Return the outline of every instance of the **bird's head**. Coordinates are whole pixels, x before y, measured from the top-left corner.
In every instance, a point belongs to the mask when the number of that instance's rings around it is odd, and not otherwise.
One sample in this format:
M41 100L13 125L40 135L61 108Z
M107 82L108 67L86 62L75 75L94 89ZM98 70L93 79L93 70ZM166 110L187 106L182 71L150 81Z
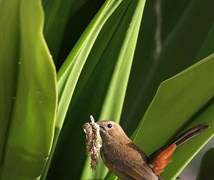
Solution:
M111 141L112 138L115 139L121 140L121 138L127 138L127 137L121 126L117 123L113 121L110 121L106 120L104 121L100 121L96 123L100 126L100 134L104 142Z

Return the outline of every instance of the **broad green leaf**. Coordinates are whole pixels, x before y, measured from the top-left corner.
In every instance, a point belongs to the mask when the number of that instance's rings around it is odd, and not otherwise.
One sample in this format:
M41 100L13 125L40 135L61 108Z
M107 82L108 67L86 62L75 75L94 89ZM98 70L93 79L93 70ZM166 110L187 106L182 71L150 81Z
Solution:
M125 36L123 44L122 43L120 53L117 58L117 63L115 66L104 101L99 119L112 119L118 122L121 116L122 109L124 102L126 90L130 73L130 71L134 54L134 48L136 45L137 38L144 6L144 1L136 1L131 3L130 3L124 15L120 25L122 26L121 30L118 26L118 30L116 33L122 33L124 25L130 24L127 31L130 32ZM100 163L100 166L98 166L96 173L91 173L91 170L88 169L89 165L89 161L87 161L85 168L85 174L81 177L82 179L91 178L104 178L105 173L103 164ZM112 46L117 45L116 40L115 42ZM120 34L116 34L117 38Z
M1 120L1 129L3 126L3 137L4 142L0 147L3 148L2 161L0 168L0 179L14 179L18 180L29 179L35 179L39 177L49 154L53 138L55 122L56 100L56 78L55 69L50 55L42 34L43 28L44 17L40 1L33 1L23 0L15 1L8 0L0 2L1 14L1 32L2 38L0 39L1 49L0 57L1 69L1 91L0 96L6 98L1 98L1 104L5 103L7 107L0 107L2 111L9 112L9 115L3 114L5 119Z
M213 103L208 106L204 112L203 112L197 117L192 120L193 122L187 127L189 128L197 124L203 123L207 123L211 127L204 132L200 134L196 137L190 141L179 147L173 156L173 158L172 163L168 166L162 176L166 178L164 179L176 179L176 178L180 173L188 164L194 157L202 148L204 146L205 146L214 135L213 121L214 111L214 103Z
M43 4L45 13L45 21L44 34L49 48L54 60L57 69L59 69L69 53L89 23L97 12L100 7L105 1L89 0L62 0L64 1L58 0L43 0Z
M7 129L10 122L11 113L13 106L16 89L16 85L17 77L16 79L17 70L19 63L19 49L17 48L19 43L19 22L15 17L19 17L18 1L13 1L1 1L0 8L0 82L1 86L0 91L0 144L0 161L2 165L2 155L4 148L6 142L5 141L7 134Z
M173 77L163 82L160 86L154 98L133 137L135 143L149 155L150 154L171 140L177 133L189 128L193 126L194 124L205 123L209 124L210 128L196 137L196 138L178 148L178 149L173 157L173 162L168 166L163 175L164 178L169 179L175 178L184 167L197 152L214 134L214 123L213 119L214 107L213 101L214 93L214 83L211 78L214 77L214 55L210 55L210 56Z
M127 92L127 96L122 117L122 123L129 134L133 132L149 105L160 83L192 65L197 61L205 57L205 56L199 58L198 54L201 49L205 39L214 21L212 17L214 17L214 12L212 7L214 7L214 1L209 1L193 0L189 2L185 2L189 5L186 7L184 12L179 19L172 19L174 26L165 37L162 41L162 47L160 55L156 60L154 59L155 45L156 41L151 47L151 41L155 41L155 37L154 36L150 39L146 36L150 36L151 32L150 30L144 32L143 30L156 21L155 18L152 22L148 22L148 18L152 18L144 14L142 26L140 33L145 33L140 36L141 44L145 42L144 49L147 44L151 49L147 47L146 51L151 53L149 58L141 47L137 47L138 51L136 51L135 57L131 73L129 85ZM172 18L176 8L178 7L173 3L168 4L168 5L172 12L164 12L164 9L162 10L164 14L168 13L169 18ZM163 23L162 26L171 26L171 22L166 22L162 19ZM150 11L155 11L152 9L155 5L150 7ZM153 25L156 30L157 25ZM151 40L148 43L146 39ZM210 47L211 51L214 48ZM162 33L161 38L162 40Z
M67 113L70 102L73 97L74 90L78 88L76 86L79 81L80 75L82 71L87 59L90 54L96 40L104 24L117 6L119 2L113 3L113 5L106 1L105 3L83 34L71 52L63 65L60 69L58 73L58 93L59 97L58 102L58 108L56 122L56 127L55 138L51 154L51 159L50 157L47 166L46 164L45 170L42 176L43 179L46 179L47 173L48 171L51 176L53 174L51 170L49 172L49 167L52 160L54 160L52 157L55 152L57 143L59 144L60 140L58 141L59 136ZM95 65L97 64L98 58L92 60L96 61L90 64L93 68L88 69L91 74ZM102 50L97 52L100 52L95 54L99 57L102 56L103 46L99 46ZM84 79L83 83L91 77L89 73L88 76ZM73 176L75 176L75 173L79 173L74 171ZM103 43L104 47L107 43ZM114 7L111 9L108 7ZM110 38L107 36L107 40ZM59 170L61 168L56 168ZM82 158L84 158L82 154ZM108 32L112 33L111 31Z
M212 148L208 150L203 157L202 160L199 174L198 175L197 180L212 180L214 178L214 174L212 165L214 164L214 148Z
M87 174L91 172L89 164L86 164L84 173L81 178L81 173L82 165L85 160L85 146L84 141L85 137L82 129L82 125L89 120L89 115L93 114L96 120L100 116L104 116L112 119L119 120L125 95L128 80L130 71L140 24L144 5L144 1L116 0L112 1L106 1L104 5L98 13L74 48L63 66L60 70L58 75L59 89L59 111L57 121L57 126L59 130L64 123L59 139L49 173L48 179L56 178L59 174L63 174L63 177L70 177L74 179L89 177L98 178L106 174L103 170L97 174ZM64 122L63 120L67 111L69 105L68 113ZM62 164L61 166L56 168L56 164ZM73 137L78 137L78 141L74 140ZM71 173L70 167L74 168ZM63 148L66 143L66 149Z
M94 45L97 40L98 36L109 17L113 12L120 2L109 3L107 0L106 2L93 20L80 39L76 45L71 52L69 56L66 61L61 68L58 74L58 78L59 100L59 110L57 114L57 122L56 126L60 129L61 128L71 99L77 84L80 76L85 64L87 59L93 54L92 49ZM93 72L93 69L98 62L99 58L102 54L107 42L105 40L102 47L100 45L101 51L97 54L97 58L91 64L92 69L89 69L89 73ZM90 77L90 74L84 78L87 78L83 81L84 85ZM107 41L111 38L107 35ZM112 31L109 32L112 33Z

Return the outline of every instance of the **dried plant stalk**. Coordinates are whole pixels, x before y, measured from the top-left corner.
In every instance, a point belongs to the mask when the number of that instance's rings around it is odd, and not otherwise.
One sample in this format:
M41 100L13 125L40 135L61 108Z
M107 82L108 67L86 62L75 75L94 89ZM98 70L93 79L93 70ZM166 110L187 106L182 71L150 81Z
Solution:
M91 122L89 123L85 123L83 126L84 131L86 135L86 152L91 158L91 166L92 170L96 170L96 169L98 162L99 152L101 145L99 142L100 141L99 126L97 123L95 123L93 116L90 116L91 120Z

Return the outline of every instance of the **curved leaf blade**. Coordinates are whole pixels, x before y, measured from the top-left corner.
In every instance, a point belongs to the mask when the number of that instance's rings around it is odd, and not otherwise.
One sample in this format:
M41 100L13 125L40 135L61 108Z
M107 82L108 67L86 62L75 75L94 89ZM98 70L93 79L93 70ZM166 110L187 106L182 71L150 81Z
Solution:
M49 154L52 143L55 123L56 101L56 72L50 55L47 47L44 41L43 34L43 27L44 17L40 1L33 1L21 0L16 3L7 1L8 5L13 5L15 11L18 15L13 17L12 21L18 21L19 23L18 29L21 29L13 37L9 39L6 45L13 44L13 40L18 38L20 40L13 46L11 46L13 52L18 52L9 60L12 62L10 72L14 73L17 79L9 79L12 81L6 82L17 85L14 87L15 96L8 125L6 128L7 132L4 149L3 160L1 167L1 179L34 179L39 177ZM12 67L16 65L17 70Z
M214 164L214 148L210 148L205 154L203 157L201 164L200 171L198 175L197 180L212 180L214 176L214 174L212 164Z
M142 16L143 8L145 2L137 0L133 1L129 0L123 0L121 1L116 0L112 1L106 1L104 5L98 13L74 48L63 66L60 70L58 75L60 95L59 96L59 114L56 126L60 130L64 123L50 169L48 176L50 179L54 178L59 174L63 174L63 177L70 177L74 179L83 178L99 178L105 176L106 169L102 169L96 173L92 174L88 163L86 163L83 175L81 177L81 171L82 165L85 161L85 156L84 134L81 126L85 121L89 119L89 115L93 114L96 120L98 115L114 119L119 120L124 99L135 48L139 28ZM62 167L56 169L56 164L63 163ZM69 138L71 137L78 137L78 142ZM76 168L71 174L70 167ZM63 144L66 144L66 149L63 148ZM66 119L64 120L66 113L67 113ZM117 93L121 91L119 96ZM113 97L115 101L111 101ZM68 112L66 111L69 106Z
M182 145L177 151L173 157L173 163L170 164L163 175L166 179L176 177L186 162L190 160L203 144L213 136L214 132L213 128L214 124L212 117L213 104L210 102L214 96L214 84L211 78L214 76L214 55L210 55L210 56L173 77L163 82L160 86L154 98L140 124L133 137L135 143L141 147L147 154L151 154L151 153L165 144L174 136L176 132L183 130L189 124L203 123L207 123L211 126L207 131L198 137L195 145L189 146L188 153L185 151L181 151L188 145ZM201 110L202 114L196 114ZM207 118L200 118L204 116Z

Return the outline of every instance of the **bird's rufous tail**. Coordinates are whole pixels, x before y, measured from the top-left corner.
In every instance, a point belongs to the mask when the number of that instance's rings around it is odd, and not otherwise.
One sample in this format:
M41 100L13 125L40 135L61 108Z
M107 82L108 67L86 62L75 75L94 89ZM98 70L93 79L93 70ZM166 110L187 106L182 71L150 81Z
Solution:
M200 124L188 130L179 136L174 142L169 145L163 147L153 153L149 158L148 163L153 170L154 173L159 176L164 170L167 165L171 160L171 157L173 153L177 147L185 142L191 138L207 128L208 128L208 125L206 124Z

